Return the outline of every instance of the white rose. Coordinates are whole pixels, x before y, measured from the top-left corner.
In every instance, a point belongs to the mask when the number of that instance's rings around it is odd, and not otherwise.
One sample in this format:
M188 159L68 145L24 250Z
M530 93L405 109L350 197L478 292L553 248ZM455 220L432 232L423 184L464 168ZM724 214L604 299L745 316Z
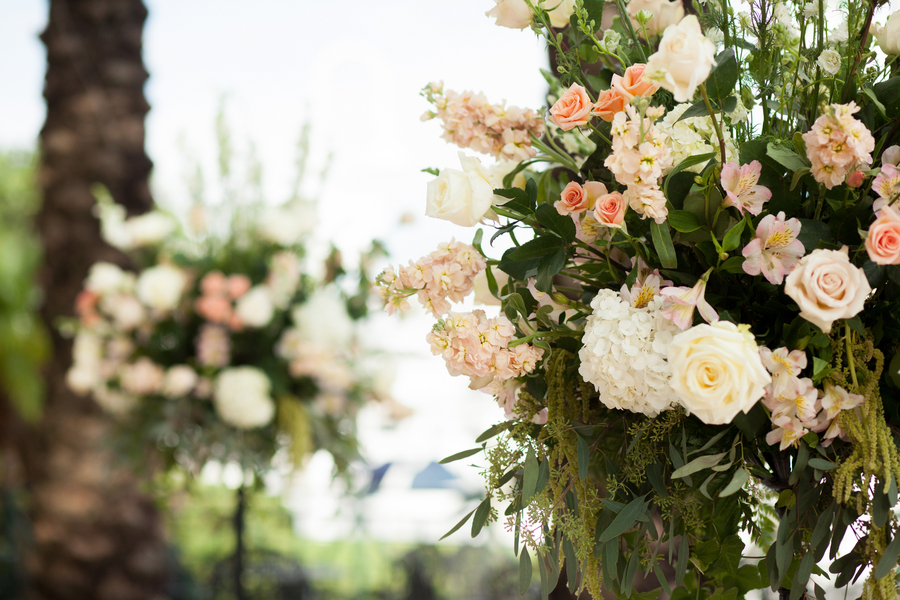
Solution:
M493 199L493 181L490 173L477 158L466 157L461 151L459 155L463 170L443 169L437 178L429 182L427 188L426 216L442 219L464 227L476 226L490 211Z
M496 185L498 189L503 186L503 179L520 164L510 160L505 160L496 163L489 168L492 185ZM515 188L525 189L526 183L526 179L523 172L521 171L512 178L511 186ZM495 203L499 204L501 202L495 198Z
M821 328L823 332L830 333L833 321L852 318L860 312L871 289L864 272L849 262L848 248L845 246L840 250L817 249L802 258L785 280L785 293L793 299L801 309L800 316Z
M827 49L822 51L822 52L817 60L817 64L826 74L834 76L840 69L841 63L841 57L835 50Z
M141 273L136 284L136 294L143 303L150 308L162 311L169 311L175 308L181 299L184 290L187 284L187 276L182 270L172 265L163 264L148 269Z
M247 429L264 426L273 420L275 412L275 404L270 395L271 383L264 372L254 367L244 366L224 370L215 378L213 400L218 415L223 421L240 429Z
M195 370L191 367L187 365L176 365L169 368L166 373L163 388L163 394L170 398L176 398L185 396L191 392L195 387L198 381L198 376Z
M274 314L274 305L270 290L264 286L260 285L252 288L239 298L235 307L235 313L245 326L258 328L267 325L271 320Z
M134 276L124 271L116 265L106 262L98 262L91 266L88 276L85 282L85 288L90 291L102 296L121 291L126 291L133 287L134 283Z
M533 14L530 8L524 0L495 0L496 4L490 11L486 12L486 16L495 18L495 24L499 26L515 29L523 29L527 27L531 24L533 18Z
M884 27L879 27L873 31L879 46L884 53L888 55L895 55L900 54L900 10L890 15Z
M295 306L292 311L291 315L298 332L298 340L306 341L325 351L340 351L348 347L353 339L354 331L354 325L346 311L345 304L338 291L333 285L317 290L305 303Z
M143 304L134 296L130 294L117 294L104 297L100 304L103 310L112 317L117 328L122 331L130 331L138 327L146 320L147 316L146 310Z
M638 13L643 10L653 14L644 26L649 36L658 35L671 25L679 23L684 17L683 5L681 0L668 1L664 0L631 0L626 7L636 32L641 33L641 26L637 18Z
M544 0L543 5L556 7L549 11L549 17L551 25L555 28L563 28L569 25L571 17L575 10L575 0Z
M668 362L672 373L671 386L689 414L694 414L703 422L709 424L729 424L739 412L748 412L765 393L765 386L771 383L771 377L763 365L756 342L746 325L737 326L727 321L720 321L713 324L700 324L676 335L668 347Z
M700 24L695 15L687 15L676 25L671 25L665 29L657 52L649 57L645 73L662 87L672 92L677 102L688 102L692 100L697 87L705 81L715 63L715 44L703 36Z
M297 201L279 207L267 209L259 219L259 232L263 238L270 242L283 246L292 246L298 244L301 238L312 231L318 223L314 205L307 202Z
M172 233L176 228L176 224L172 217L158 211L153 211L149 213L131 218L125 221L124 226L128 242L127 246L120 246L123 250L157 244Z

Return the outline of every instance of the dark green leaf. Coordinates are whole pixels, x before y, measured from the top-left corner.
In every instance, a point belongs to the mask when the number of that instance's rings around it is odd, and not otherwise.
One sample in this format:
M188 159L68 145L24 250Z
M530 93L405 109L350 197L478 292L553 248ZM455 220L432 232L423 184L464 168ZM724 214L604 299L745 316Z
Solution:
M743 256L732 256L722 263L719 268L729 273L736 274L741 274L745 273L743 266L745 259Z
M662 498L668 498L668 493L666 489L662 474L663 470L663 465L658 462L648 466L647 473L648 478L655 492Z
M535 283L535 288L545 293L552 293L553 278L564 268L569 254L565 248L560 248L555 254L543 257L540 261L537 268L537 277Z
M528 215L532 214L535 209L534 201L525 190L517 188L508 188L504 189L495 189L493 194L510 199L501 206L509 208L523 214Z
M520 595L524 595L530 586L533 573L533 567L529 552L528 552L527 544L523 546L520 556L519 565L519 585Z
M474 509L467 514L450 530L439 539L442 540L453 534L463 526L475 512L476 509Z
M675 572L675 584L679 586L681 585L687 566L690 551L688 537L687 533L683 533L681 539L679 546L678 555Z
M731 480L725 488L720 491L719 497L726 497L742 489L744 485L749 479L749 473L744 469L740 467L735 473Z
M883 485L879 482L875 486L872 499L873 515L873 522L876 527L883 527L886 525L891 509L887 494L883 491Z
M588 471L590 452L588 445L584 438L580 436L576 436L577 440L577 457L579 478L582 480L586 479Z
M538 476L535 488L535 494L541 493L547 484L549 480L549 462L550 461L546 460L540 463L538 472Z
M486 497L476 509L472 524L471 536L474 538L479 534L490 514L490 497Z
M791 171L795 171L801 169L808 168L809 166L805 159L801 157L794 151L786 147L777 145L773 142L769 142L767 146L767 155L774 160Z
M680 210L673 210L668 213L667 219L672 228L679 232L688 233L701 228L701 226L695 214L688 211Z
M664 194L668 199L668 184L676 174L695 165L706 162L712 159L716 156L716 152L711 152L697 155L692 155L684 159L669 172L664 182L663 189Z
M622 509L610 525L599 537L599 542L605 542L618 537L633 526L637 520L644 512L646 506L644 496L636 498Z
M561 247L561 243L559 239L553 236L539 236L514 249L508 254L504 253L504 260L509 259L509 260L520 261L531 259L538 259L558 252Z
M504 421L504 422L491 426L476 438L476 443L481 443L491 438L508 429L513 425L513 421Z
M742 219L726 233L722 244L723 248L726 252L731 252L740 246L741 240L741 235L746 225L746 220Z
M562 238L567 244L571 244L575 240L576 234L576 227L572 218L567 215L561 215L551 203L547 202L538 206L535 212L536 217L542 225Z
M711 98L721 99L730 95L738 79L738 67L733 48L728 48L716 56L716 66L710 73L705 83L708 95Z
M874 572L874 577L879 580L892 572L897 565L900 558L900 532L896 532L894 538L887 546Z
M798 482L807 465L809 458L809 448L807 444L801 442L797 457L794 463L794 466L789 479L789 484L794 485Z
M790 600L799 600L801 596L805 593L813 567L815 563L813 554L809 552L803 556L795 573L790 590Z
M885 281L887 274L887 266L877 264L870 260L868 260L863 265L863 270L870 285L870 287L874 289L880 287Z
M820 240L831 241L833 235L829 225L821 221L817 221L809 219L800 218L801 228L797 238L803 245L807 254L817 247Z
M821 547L821 553L819 546L823 541L827 541L831 528L836 508L833 502L818 518L810 540L810 549L820 557L824 554L825 547Z
M665 593L671 596L672 590L669 584L666 575L662 571L658 563L654 563L653 566L654 573L661 586Z
M664 223L660 225L654 222L650 225L653 242L661 263L664 268L669 269L673 269L677 268L677 258L668 225Z
M459 452L447 457L438 462L441 464L445 464L459 460L473 455L481 451L483 449L480 447Z
M718 454L701 456L691 461L685 465L675 470L672 475L673 478L682 478L704 469L710 468L718 464L727 453L726 451Z
M826 471L834 469L838 466L834 463L824 459L818 458L811 458L808 462L809 466L819 470Z
M565 537L562 544L564 553L568 587L570 593L574 593L577 582L578 562L572 542L566 537Z

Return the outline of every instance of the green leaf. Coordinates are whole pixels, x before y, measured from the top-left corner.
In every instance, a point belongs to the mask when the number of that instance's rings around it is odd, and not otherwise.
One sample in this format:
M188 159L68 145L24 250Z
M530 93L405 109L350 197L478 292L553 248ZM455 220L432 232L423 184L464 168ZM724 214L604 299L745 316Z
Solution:
M803 556L795 573L790 591L790 600L799 600L801 596L805 593L807 585L809 581L812 570L815 563L813 553L809 552Z
M528 506L536 491L536 487L539 469L539 465L533 449L529 448L524 465L524 470L522 488L522 507Z
M689 118L707 116L708 113L705 102L702 100L690 106L687 110L685 110L676 122ZM711 103L715 115L720 112L730 113L734 111L737 105L737 98L733 96L727 98L722 102L722 106L720 107L717 99L710 96Z
M838 465L834 463L824 459L816 457L817 458L811 458L808 462L809 466L824 471L835 469Z
M741 240L741 235L746 225L746 220L742 219L726 233L722 244L723 248L726 252L731 252L740 246Z
M744 468L740 468L735 473L731 480L726 487L721 490L718 497L726 497L733 494L742 489L744 485L749 479L750 475Z
M730 95L738 79L738 67L733 48L728 48L716 56L716 66L710 73L705 83L707 91L709 97L721 99Z
M475 441L477 443L481 443L489 439L510 428L514 422L512 421L504 421L490 427L477 437Z
M741 274L745 273L743 266L745 259L743 256L732 256L722 263L719 268L720 269L733 274Z
M449 463L466 458L480 452L483 448L479 447L463 451L457 453L449 456L439 461L439 464L445 464Z
M584 438L580 436L576 436L577 440L577 451L578 473L580 479L585 480L587 476L588 472L590 452L587 443Z
M546 256L541 259L537 268L537 275L535 283L535 288L545 293L551 294L553 291L552 286L554 277L564 268L568 258L568 252L566 248L560 248L555 254Z
M650 226L653 242L661 263L664 268L669 269L673 269L677 268L677 258L668 225L666 223L660 224L652 222Z
M663 465L658 462L651 465L647 469L647 476L655 492L662 498L668 498L668 493L662 475L663 469Z
M672 478L682 478L704 469L711 468L720 462L727 452L723 452L718 454L701 456L691 461L685 465L675 470L672 475Z
M537 207L535 215L539 223L562 238L567 244L571 244L575 240L576 234L576 227L572 218L567 215L561 215L551 203L547 202Z
M504 260L508 259L515 261L521 261L531 259L538 259L556 253L562 247L559 239L553 236L544 235L535 238L514 249L508 254L504 253Z
M874 571L874 577L879 580L891 573L898 563L898 559L900 559L900 532L897 532L894 538L887 546L877 566Z
M886 493L884 492L883 487L880 483L875 487L872 499L873 515L873 524L877 527L884 527L887 522L891 507Z
M668 199L668 184L676 174L695 165L703 163L708 161L716 156L716 152L692 155L683 160L670 171L665 180L663 187L664 194Z
M598 542L606 542L614 538L617 538L634 525L638 518L644 512L646 504L643 496L636 498L623 508L605 531L599 536Z
M794 466L789 479L789 484L794 485L799 481L800 477L807 466L809 457L809 448L807 444L801 442L798 452L797 458L794 463Z
M562 543L567 577L568 588L570 593L574 593L577 582L577 578L578 562L572 542L565 536Z
M533 574L533 566L529 552L528 551L527 544L523 545L523 549L520 555L519 566L519 585L520 595L524 595L530 586Z
M467 514L450 530L441 537L439 541L444 539L451 535L461 528L469 519L475 512L476 509L474 509Z
M549 480L549 461L547 460L541 462L539 467L537 481L535 487L534 495L542 492Z
M479 534L490 514L490 497L486 497L475 510L475 513L472 524L471 537L474 538Z
M805 159L801 157L794 151L785 147L776 145L773 141L767 144L767 155L774 160L791 171L795 171L810 167Z
M810 168L802 168L794 171L790 187L791 191L795 189L802 177L810 173Z
M679 210L669 211L667 219L672 228L679 232L685 233L689 233L701 228L701 225L695 215L689 211Z
M657 579L665 593L671 596L672 590L667 578L660 568L659 563L653 563L653 569L655 576L656 574Z
M804 246L807 255L818 246L820 241L826 241L830 242L833 238L833 234L829 225L821 221L816 221L811 219L799 218L801 229L797 238Z
M833 502L827 509L820 514L818 518L810 540L810 547L813 552L820 556L824 553L825 547L820 548L823 552L819 553L819 546L821 542L826 541L831 530L831 526L833 521L836 507Z
M861 90L865 95L869 97L873 104L879 112L884 118L888 118L885 107L878 99L872 88L868 87L868 85L864 85Z
M534 201L526 191L518 188L506 188L502 189L495 189L494 194L510 200L502 204L503 207L511 209L523 214L528 215L532 214L535 209L535 205Z
M675 572L675 584L680 586L686 571L688 560L690 552L688 536L686 532L682 536L679 546L678 555Z

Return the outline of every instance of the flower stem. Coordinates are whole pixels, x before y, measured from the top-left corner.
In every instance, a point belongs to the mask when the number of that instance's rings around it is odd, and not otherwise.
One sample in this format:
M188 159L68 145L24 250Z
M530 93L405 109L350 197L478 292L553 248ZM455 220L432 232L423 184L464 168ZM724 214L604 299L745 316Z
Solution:
M726 156L726 151L725 142L718 121L717 121L708 96L705 84L704 82L699 88L710 118L714 127L719 143L721 155L721 167L725 165L727 161Z

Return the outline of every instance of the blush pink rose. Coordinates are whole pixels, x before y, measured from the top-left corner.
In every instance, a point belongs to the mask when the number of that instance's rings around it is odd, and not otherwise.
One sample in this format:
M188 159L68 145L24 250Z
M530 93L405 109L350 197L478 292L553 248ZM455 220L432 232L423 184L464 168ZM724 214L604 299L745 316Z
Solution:
M228 294L232 299L236 299L242 296L251 288L252 284L251 280L245 275L237 274L239 275L233 275L228 278L227 285L227 290Z
M585 88L577 83L571 85L567 91L563 94L551 108L549 119L563 130L567 131L588 123L593 105Z
M588 198L584 188L578 183L573 181L567 184L561 194L561 198L554 205L560 215L567 215L571 213L579 213L585 211L589 206Z
M875 263L881 265L900 265L900 212L892 206L884 206L880 212L879 216L869 229L865 242L865 246L870 259Z
M205 295L211 295L224 294L226 291L227 279L224 274L219 271L212 271L203 277L200 283L201 292Z
M637 96L642 96L647 97L651 96L659 89L659 85L649 80L649 78L644 78L644 74L646 65L642 63L637 63L627 68L623 76L613 74L611 82L612 88L616 90L627 102Z
M599 92L598 100L594 105L591 114L598 117L607 122L612 122L617 113L623 111L627 100L615 89L610 89Z
M594 218L602 225L615 228L621 228L625 213L626 203L621 193L617 192L612 192L600 196L596 201L594 207Z
M231 301L224 296L220 295L204 295L197 299L194 306L196 313L208 321L215 323L224 323L228 321L232 313L232 306Z

